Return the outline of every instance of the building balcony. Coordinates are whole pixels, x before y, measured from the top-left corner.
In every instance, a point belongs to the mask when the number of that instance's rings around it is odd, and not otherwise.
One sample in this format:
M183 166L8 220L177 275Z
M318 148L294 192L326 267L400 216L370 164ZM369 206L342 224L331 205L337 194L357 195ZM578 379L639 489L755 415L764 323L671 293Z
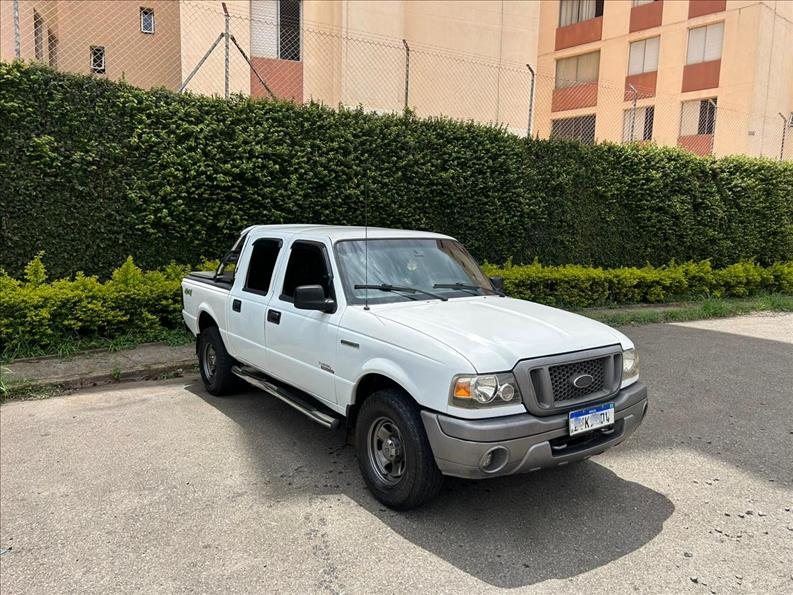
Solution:
M716 60L695 64L691 64L684 66L681 92L687 92L715 88L719 87L721 60Z
M252 56L251 61L255 69L264 80L276 98L290 100L296 103L303 103L303 62L301 61ZM253 72L250 72L250 93L252 97L270 97L268 92Z
M636 89L636 99L642 99L656 96L657 75L657 71L626 76L625 81L625 86L624 101L632 101L634 98L634 92L631 86Z
M601 40L602 36L603 17L600 16L556 29L555 44L555 50L559 50L596 41Z
M689 0L689 4L688 19L693 18L726 10L726 0Z
M702 156L710 155L713 143L713 134L696 134L698 135L679 136L677 145L697 155Z
M629 32L645 30L662 25L663 5L663 0L658 0L651 3L631 7Z
M596 106L598 93L598 82L593 82L567 87L554 89L551 108L553 112L557 112L576 109L580 108Z

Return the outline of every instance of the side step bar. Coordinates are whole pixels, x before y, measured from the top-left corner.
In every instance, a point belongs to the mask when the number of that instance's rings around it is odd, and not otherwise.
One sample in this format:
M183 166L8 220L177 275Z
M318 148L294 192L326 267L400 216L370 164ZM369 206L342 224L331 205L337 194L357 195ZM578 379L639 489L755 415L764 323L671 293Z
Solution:
M235 375L253 386L262 390L284 402L322 426L334 431L340 427L342 422L341 418L320 409L318 404L312 403L310 398L303 397L282 387L277 385L258 373L248 368L233 365L232 371Z

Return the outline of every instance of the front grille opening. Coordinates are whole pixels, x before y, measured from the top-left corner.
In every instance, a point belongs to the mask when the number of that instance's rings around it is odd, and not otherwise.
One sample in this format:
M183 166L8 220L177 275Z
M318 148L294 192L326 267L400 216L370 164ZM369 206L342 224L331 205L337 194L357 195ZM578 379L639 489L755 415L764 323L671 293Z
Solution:
M555 403L580 399L603 390L605 386L606 366L610 358L606 357L552 366L548 368L553 392L553 399ZM590 385L584 388L577 388L572 381L583 375L590 375L593 380Z

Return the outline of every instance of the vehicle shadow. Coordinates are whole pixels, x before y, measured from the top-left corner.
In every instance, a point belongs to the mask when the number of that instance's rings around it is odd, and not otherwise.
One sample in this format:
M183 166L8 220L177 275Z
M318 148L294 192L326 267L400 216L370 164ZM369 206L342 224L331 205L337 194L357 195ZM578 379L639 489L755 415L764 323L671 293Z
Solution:
M595 569L640 548L657 536L674 510L672 502L663 495L637 483L627 481L592 460L554 470L477 482L448 478L439 497L420 509L399 514L384 507L369 494L359 472L353 447L347 446L343 432L329 433L276 399L256 391L223 398L211 397L197 381L186 388L239 425L266 499L282 500L302 496L342 495L351 499L399 535L487 584L504 588L525 586L551 579L564 579Z

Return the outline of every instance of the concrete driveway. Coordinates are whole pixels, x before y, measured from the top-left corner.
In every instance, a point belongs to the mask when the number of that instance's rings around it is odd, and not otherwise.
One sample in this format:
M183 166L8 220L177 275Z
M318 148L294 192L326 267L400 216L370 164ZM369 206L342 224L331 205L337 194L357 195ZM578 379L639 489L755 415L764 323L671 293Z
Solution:
M0 409L0 549L0 590L3 594L74 592L478 592L512 588L530 592L697 593L793 592L793 315L745 318L687 325L655 325L626 329L642 353L642 377L650 388L652 401L646 424L625 444L591 461L553 471L483 482L448 480L441 496L425 508L408 513L392 513L372 499L362 483L353 452L340 436L323 430L276 400L255 392L218 400L205 394L197 378L112 386L48 400L10 403Z

